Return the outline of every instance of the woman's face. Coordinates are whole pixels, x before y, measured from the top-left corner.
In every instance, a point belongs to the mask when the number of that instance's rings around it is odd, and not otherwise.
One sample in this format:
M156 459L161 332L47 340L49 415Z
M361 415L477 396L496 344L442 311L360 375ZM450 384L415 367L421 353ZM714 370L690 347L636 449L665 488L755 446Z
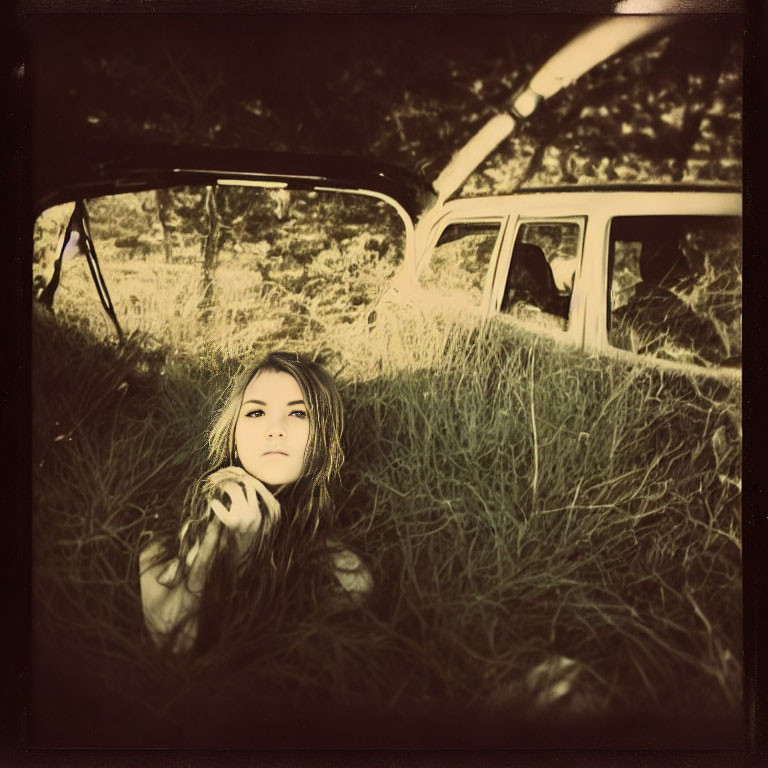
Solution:
M247 472L269 486L278 486L294 482L301 476L309 433L309 416L300 387L289 373L272 371L260 371L246 387L235 428L235 444L241 464Z

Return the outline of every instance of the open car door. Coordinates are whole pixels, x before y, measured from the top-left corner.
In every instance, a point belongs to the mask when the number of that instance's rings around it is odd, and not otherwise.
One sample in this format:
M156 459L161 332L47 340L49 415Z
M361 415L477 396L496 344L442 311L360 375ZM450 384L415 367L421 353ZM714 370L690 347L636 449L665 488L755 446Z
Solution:
M310 263L331 241L349 245L355 237L365 239L364 249L380 256L389 248L391 261L399 262L413 247L414 218L434 201L434 193L426 182L396 166L344 157L183 148L153 149L101 146L85 154L47 158L38 163L33 192L35 213L42 217L57 206L70 205L59 216L53 267L44 265L36 276L39 302L51 309L61 278L63 264L77 254L86 259L104 309L122 341L124 333L119 320L120 310L113 302L107 285L113 281L102 273L99 257L103 245L114 264L124 264L138 257L191 264L201 262L206 297L213 289L213 274L223 257L220 251L227 245L239 253L252 248L254 259L240 258L268 279L269 252L295 248L284 235L294 234L309 245L297 260ZM146 212L153 208L155 216L130 218L129 209L138 207ZM89 208L101 213L102 226L90 221ZM45 245L35 253L34 264L45 262ZM133 291L122 302L139 300ZM368 298L356 296L355 301L366 302Z

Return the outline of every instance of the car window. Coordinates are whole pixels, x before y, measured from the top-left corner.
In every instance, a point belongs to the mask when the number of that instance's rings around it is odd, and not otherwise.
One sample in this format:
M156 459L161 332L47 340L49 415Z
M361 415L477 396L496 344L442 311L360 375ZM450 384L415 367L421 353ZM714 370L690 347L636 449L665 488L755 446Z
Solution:
M516 236L500 309L521 319L566 330L567 326L576 268L581 247L584 219L526 221L521 223Z
M740 220L736 217L692 216L637 216L613 218L610 231L609 296L608 339L613 346L641 354L700 365L737 366L741 364L741 317L742 295Z
M419 283L424 288L435 291L464 305L468 304L475 308L481 305L482 299L491 258L498 240L501 227L501 221L485 222L456 222L446 226L429 256L429 260L419 275Z
M272 189L233 185L177 187L149 192L125 193L86 200L93 245L119 321L127 335L135 331L150 333L158 339L172 339L178 349L193 348L199 343L197 317L204 312L211 338L230 338L233 344L249 344L255 335L268 339L302 338L338 321L351 323L364 316L404 257L405 227L393 205L371 196L327 191ZM73 208L71 204L45 210L36 221L33 279L38 296L48 290L52 306L99 333L112 333L111 327L97 310L98 299L85 258L77 258L77 243L70 243L57 270L55 264Z

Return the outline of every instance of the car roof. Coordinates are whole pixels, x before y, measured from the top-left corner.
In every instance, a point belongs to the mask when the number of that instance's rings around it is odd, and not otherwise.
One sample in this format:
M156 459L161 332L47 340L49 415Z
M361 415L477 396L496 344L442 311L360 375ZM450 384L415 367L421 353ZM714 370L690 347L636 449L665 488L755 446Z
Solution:
M741 192L741 187L736 184L721 182L713 182L661 183L655 182L639 183L630 183L578 184L546 186L528 186L516 189L513 194L570 193L599 192L648 192Z
M274 152L261 152L239 149L97 145L71 153L59 152L52 156L35 158L32 191L35 214L53 205L82 198L174 186L209 184L218 177L266 184L275 183L290 189L306 189L325 188L372 192L395 200L413 219L434 201L434 192L430 184L415 174L394 165L358 157Z
M723 215L741 215L741 188L731 184L613 184L609 185L579 185L548 187L527 187L508 194L455 198L444 204L443 215L451 212L465 216L502 216L513 208L531 213L558 216L605 212L610 215L680 214Z

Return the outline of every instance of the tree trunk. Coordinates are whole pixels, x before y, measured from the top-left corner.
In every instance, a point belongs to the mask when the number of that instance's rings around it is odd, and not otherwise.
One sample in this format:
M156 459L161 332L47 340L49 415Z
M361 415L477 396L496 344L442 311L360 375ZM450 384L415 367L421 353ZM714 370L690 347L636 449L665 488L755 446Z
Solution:
M217 188L211 187L206 187L204 195L203 206L207 225L201 248L202 266L202 298L199 305L202 320L207 321L210 317L210 313L213 302L214 290L214 275L217 264L222 231L220 218L218 213L217 198Z
M292 204L292 195L290 190L285 189L281 189L274 192L272 196L275 203L275 210L278 221L283 222L287 221L290 217Z
M156 192L156 200L158 212L158 216L163 230L163 243L164 247L165 263L170 263L174 262L173 243L174 230L171 222L172 218L172 199L170 190L166 189L158 189Z

